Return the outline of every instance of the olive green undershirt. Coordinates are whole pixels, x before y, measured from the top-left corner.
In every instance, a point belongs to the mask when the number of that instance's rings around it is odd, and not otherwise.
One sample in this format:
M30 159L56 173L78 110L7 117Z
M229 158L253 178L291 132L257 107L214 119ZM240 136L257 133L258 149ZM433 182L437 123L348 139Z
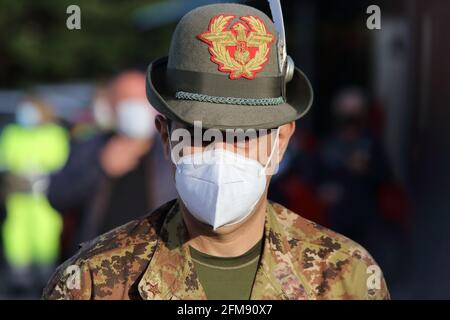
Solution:
M211 300L249 300L257 269L262 248L263 241L261 240L248 251L242 255L235 257L218 257L206 254L190 247L190 252L199 280L205 291L207 298Z

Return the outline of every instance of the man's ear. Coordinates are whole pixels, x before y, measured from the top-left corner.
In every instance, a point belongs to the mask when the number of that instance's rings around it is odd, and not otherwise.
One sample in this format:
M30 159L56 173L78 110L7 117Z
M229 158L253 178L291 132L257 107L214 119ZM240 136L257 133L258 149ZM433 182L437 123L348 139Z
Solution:
M282 125L279 130L279 159L281 163L281 161L284 155L290 140L290 139L294 133L296 128L296 124L294 120L292 122Z
M289 141L295 131L296 126L294 121L283 125L279 127L278 134L278 144L276 152L278 153L273 157L271 162L266 171L267 175L272 175L276 174L280 163L282 160L288 146Z
M163 146L165 159L170 161L170 151L171 153L169 142L169 133L167 129L168 129L168 120L164 117L161 115L157 115L155 118L155 126L159 134L161 142Z

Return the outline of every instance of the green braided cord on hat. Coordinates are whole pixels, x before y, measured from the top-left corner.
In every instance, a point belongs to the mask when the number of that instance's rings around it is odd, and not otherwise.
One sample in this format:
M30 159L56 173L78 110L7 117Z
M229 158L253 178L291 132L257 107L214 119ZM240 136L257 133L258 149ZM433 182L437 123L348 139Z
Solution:
M178 91L175 95L176 98L182 100L191 100L195 101L212 103L223 104L239 105L258 106L271 106L283 104L285 102L283 97L269 98L243 98L229 97L213 96L202 94L186 92L182 91Z

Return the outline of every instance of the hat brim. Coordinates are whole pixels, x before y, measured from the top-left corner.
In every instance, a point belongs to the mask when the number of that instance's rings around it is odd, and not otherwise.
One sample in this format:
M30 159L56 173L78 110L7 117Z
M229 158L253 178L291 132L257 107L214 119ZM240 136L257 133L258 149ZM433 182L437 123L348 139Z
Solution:
M301 70L295 68L293 79L287 84L286 93L287 91L286 103L270 106L263 106L237 105L203 102L188 100L182 100L175 98L174 94L170 94L166 81L167 57L156 60L150 64L147 74L147 95L152 106L162 114L173 120L189 125L194 125L194 121L202 121L202 128L216 128L220 129L237 128L247 129L251 128L256 129L264 129L275 128L300 118L306 114L312 105L313 99L313 91L310 82Z

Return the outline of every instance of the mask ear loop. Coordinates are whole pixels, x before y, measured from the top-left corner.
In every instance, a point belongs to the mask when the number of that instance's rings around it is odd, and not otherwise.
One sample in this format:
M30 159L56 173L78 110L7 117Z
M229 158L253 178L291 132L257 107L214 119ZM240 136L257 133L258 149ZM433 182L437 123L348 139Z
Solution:
M268 160L265 165L261 170L261 175L266 175L266 170L268 166L271 162L279 141L279 131L280 127L278 127L276 132L276 136L274 142L274 146L273 146L270 154L268 158Z
M169 123L166 123L166 127L168 135L170 157L172 162L173 162L173 164L177 165L176 161L175 160L173 154L173 147L171 141L171 134L169 126Z
M274 142L274 147L272 148L271 153L268 158L268 162L266 164L262 169L261 167L260 174L262 175L266 175L265 170L267 169L268 165L271 161L275 150L277 149L276 147L278 143L279 139L279 127L278 127L276 132L276 136ZM249 216L248 215L248 214L246 215L237 221L229 224L226 224L226 226L233 225L239 223ZM249 214L253 211L253 210L258 202L260 201L260 198L255 201L255 202L251 207Z

